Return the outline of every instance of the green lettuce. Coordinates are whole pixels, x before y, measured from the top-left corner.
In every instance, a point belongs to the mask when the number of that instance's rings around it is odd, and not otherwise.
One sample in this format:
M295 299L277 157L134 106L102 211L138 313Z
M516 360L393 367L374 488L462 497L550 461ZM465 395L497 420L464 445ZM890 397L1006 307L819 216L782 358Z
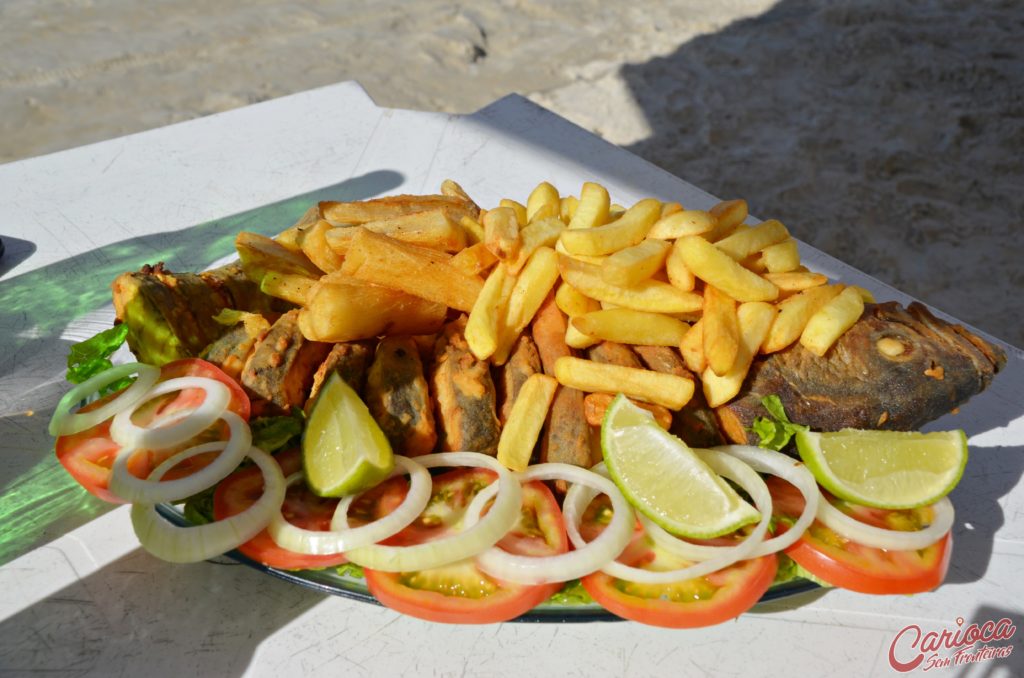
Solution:
M296 438L301 436L305 421L305 417L300 409L294 408L290 415L264 417L256 418L249 423L252 434L252 444L266 452L273 453L284 448Z
M98 333L90 338L72 345L67 360L67 380L72 383L81 383L113 366L110 357L127 339L128 326L122 323ZM133 382L132 377L126 377L107 386L102 390L101 395L119 390L128 386Z
M780 398L776 394L762 398L761 402L763 407L768 411L770 418L764 417L755 418L751 431L759 436L759 447L780 451L787 446L792 438L797 432L810 430L807 426L792 423L786 414Z

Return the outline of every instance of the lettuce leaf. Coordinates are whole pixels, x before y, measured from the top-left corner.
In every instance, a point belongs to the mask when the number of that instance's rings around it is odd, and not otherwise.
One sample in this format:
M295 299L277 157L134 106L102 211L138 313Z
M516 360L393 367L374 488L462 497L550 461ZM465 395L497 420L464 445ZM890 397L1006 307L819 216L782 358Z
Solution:
M294 408L290 415L265 417L256 418L250 422L250 426L252 434L252 444L266 452L271 454L285 447L295 438L301 435L305 422L305 417L300 409Z
M90 338L71 346L67 360L67 380L72 383L81 383L113 366L110 357L127 339L128 326L122 323L98 333ZM134 381L130 376L104 387L101 395L119 390L128 386Z
M810 430L807 426L792 423L786 414L780 398L776 394L762 398L761 403L768 412L771 418L761 417L756 418L750 430L759 436L759 447L780 451L787 446L792 438L797 432Z

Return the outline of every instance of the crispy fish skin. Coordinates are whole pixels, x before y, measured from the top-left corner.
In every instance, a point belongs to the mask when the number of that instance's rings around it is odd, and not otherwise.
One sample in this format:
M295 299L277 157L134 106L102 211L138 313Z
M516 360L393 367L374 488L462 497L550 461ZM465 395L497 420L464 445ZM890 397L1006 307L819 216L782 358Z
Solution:
M411 456L427 454L434 450L437 439L437 435L427 381L415 342L410 337L385 337L378 345L366 378L365 398L367 406L391 444L396 453Z
M308 410L326 379L331 374L335 372L357 393L362 393L366 377L367 369L374 352L371 343L361 341L359 342L346 342L334 344L326 359L321 363L314 375L309 398L306 406Z
M242 371L241 378L242 385L254 395L267 401L286 412L293 407L301 407L306 401L316 368L326 357L330 349L330 344L307 341L299 329L297 319L299 311L291 311L282 315L273 325L256 347Z
M469 350L464 334L466 319L462 316L445 326L436 343L431 380L442 451L464 450L496 455L500 434L500 426L496 411L496 390L486 361L477 360Z
M210 344L198 356L218 366L229 376L238 381L246 363L260 340L270 329L271 323L261 315L253 314L245 320L237 323L224 334Z
M541 461L566 463L584 467L588 467L600 460L600 450L591 448L591 429L585 417L584 402L585 395L581 390L559 385L551 405L541 438ZM535 316L531 330L542 364L544 373L554 377L556 360L561 357L575 355L565 342L566 319L556 304L553 294L549 294Z
M819 431L835 431L844 428L914 430L949 412L986 388L1006 363L1006 353L960 326L948 323L932 315L923 305L915 302L905 309L897 303L868 304L860 319L836 343L822 359L797 345L755 361L737 398L715 410L724 433L734 442L755 443L757 437L748 431L756 417L768 415L760 403L761 397L778 394L790 419Z
M718 428L714 411L708 407L701 389L696 389L692 398L682 409L674 412L670 431L692 447L706 448L723 444L725 441ZM637 345L633 349L647 368L654 371L686 377L697 380L687 367L677 349L671 347Z
M537 348L532 338L528 333L524 333L516 340L509 358L505 364L497 369L498 378L496 384L498 390L499 416L502 426L507 421L509 414L522 386L530 376L541 371L541 363Z

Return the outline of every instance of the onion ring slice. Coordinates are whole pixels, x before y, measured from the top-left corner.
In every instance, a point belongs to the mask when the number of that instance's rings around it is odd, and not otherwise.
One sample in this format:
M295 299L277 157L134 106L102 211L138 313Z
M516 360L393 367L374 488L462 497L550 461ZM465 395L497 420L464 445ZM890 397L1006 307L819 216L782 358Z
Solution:
M55 437L75 434L88 429L125 410L138 404L156 382L160 375L159 368L140 363L125 363L108 369L71 388L59 401L49 423L48 433ZM132 374L137 374L136 380L112 400L91 411L71 413L71 409L76 403L97 392L104 387Z
M218 441L202 444L188 449L189 457L208 452L222 451L211 463L189 476L169 481L155 481L136 477L128 471L128 461L137 448L127 447L122 449L116 457L112 466L109 491L126 501L152 504L177 501L201 492L219 482L233 472L245 456L252 444L251 431L242 418L233 412L225 410L220 417L229 425L230 437L227 441Z
M115 415L110 430L111 439L123 446L150 449L169 448L187 441L211 426L225 412L230 401L230 391L226 385L216 380L202 377L188 376L171 379L156 385L140 400ZM169 418L173 423L164 426L142 427L131 421L131 417L139 406L155 397L189 388L198 388L205 391L205 398L194 410L177 413Z
M394 459L396 467L388 478L406 474L411 476L410 488L401 504L385 517L368 524L353 528L343 526L339 514L346 516L350 506L359 494L345 496L337 505L330 530L308 530L289 523L278 509L268 527L269 534L277 545L292 552L313 555L335 554L382 541L402 530L416 519L427 505L431 495L431 477L426 468L409 458L395 454ZM287 479L288 486L305 478L300 471Z
M274 510L279 510L284 499L285 483L281 469L270 455L255 447L250 447L246 453L260 468L264 478L264 490L260 498L246 510L229 518L200 526L178 527L168 522L156 512L154 504L132 504L131 519L137 537L144 548L157 557L170 562L180 563L197 562L211 558L236 548L257 535L268 525ZM193 449L178 454L159 465L149 476L150 481L158 481L171 468L185 459L200 453Z
M407 546L396 546L376 544L349 550L346 555L350 562L372 569L389 572L415 571L439 567L472 557L495 544L515 525L520 513L523 492L515 476L494 458L477 452L447 452L417 457L416 462L427 468L454 466L481 467L489 468L497 473L497 496L491 509L484 517L461 532L429 542ZM347 517L336 512L334 527L348 527Z

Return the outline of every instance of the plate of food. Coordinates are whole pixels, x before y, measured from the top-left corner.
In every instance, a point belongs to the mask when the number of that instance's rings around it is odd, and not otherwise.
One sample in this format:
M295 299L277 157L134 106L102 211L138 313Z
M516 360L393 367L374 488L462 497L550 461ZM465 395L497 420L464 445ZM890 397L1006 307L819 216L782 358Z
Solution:
M132 523L144 548L172 562L199 561L224 554L285 580L441 622L634 620L669 627L705 626L734 618L760 602L831 585L871 594L915 594L940 586L950 559L953 508L947 497L967 464L966 438L958 431L919 433L918 429L985 389L1006 361L1001 349L913 303L906 308L806 269L789 231L776 219L749 225L746 202L732 199L705 211L650 198L620 207L600 184L586 183L575 196L542 182L528 195L482 209L455 182L445 181L439 194L318 203L275 238L239 232L236 260L200 273L171 272L158 263L112 281L117 325L73 348L69 378L78 383L60 403L51 426L60 463L89 491L108 501L132 503ZM110 361L124 341L135 358ZM72 414L77 402L101 395Z

